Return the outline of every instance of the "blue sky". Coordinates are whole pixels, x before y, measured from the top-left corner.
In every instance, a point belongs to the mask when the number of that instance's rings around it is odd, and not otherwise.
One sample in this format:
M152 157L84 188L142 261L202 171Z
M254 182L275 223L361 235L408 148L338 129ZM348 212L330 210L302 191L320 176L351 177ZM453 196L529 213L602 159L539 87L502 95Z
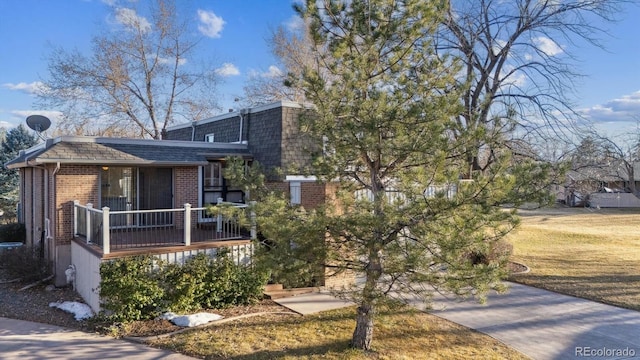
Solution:
M47 76L46 57L52 48L47 44L85 51L89 48L91 38L98 31L103 31L110 20L110 6L123 7L131 6L128 0L0 0L0 127L12 127L24 122L27 115L34 114L53 115L57 109L34 110L32 90L40 79ZM224 81L217 90L223 112L235 106L233 99L242 94L242 88L250 73L267 73L275 63L265 41L271 28L295 23L296 17L292 8L293 0L177 0L179 9L196 22L203 38L200 48L204 56L213 59ZM577 70L588 76L577 80L576 105L585 114L605 128L635 128L640 116L640 6L628 3L618 17L620 22L602 25L609 30L611 36L604 39L606 50L583 45L557 44L578 56Z

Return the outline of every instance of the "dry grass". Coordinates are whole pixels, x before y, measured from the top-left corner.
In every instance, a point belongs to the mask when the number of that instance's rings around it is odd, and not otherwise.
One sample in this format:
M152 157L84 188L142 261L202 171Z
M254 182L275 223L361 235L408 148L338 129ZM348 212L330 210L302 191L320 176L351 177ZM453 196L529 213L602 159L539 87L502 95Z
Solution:
M595 210L579 208L525 213L523 217L521 227L508 238L514 244L514 259L528 265L531 269L531 273L514 276L513 280L526 284L636 310L640 310L640 210L618 209L607 209Z
M411 310L381 315L376 323L374 335L373 352L365 353L349 348L349 342L354 327L355 309L352 307L303 317L295 315L272 315L249 318L238 321L186 332L167 339L155 341L153 345L171 349L188 355L213 359L367 359L527 359L526 357L487 336L431 315Z

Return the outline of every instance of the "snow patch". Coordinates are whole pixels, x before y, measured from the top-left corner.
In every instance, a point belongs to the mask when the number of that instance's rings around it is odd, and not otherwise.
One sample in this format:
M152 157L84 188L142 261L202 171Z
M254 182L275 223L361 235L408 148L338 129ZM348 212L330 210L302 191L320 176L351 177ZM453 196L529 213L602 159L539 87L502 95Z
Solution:
M210 313L203 312L189 315L178 315L172 312L167 312L160 317L160 319L165 319L170 321L178 326L185 327L193 327L208 323L209 322L219 320L223 318L221 315Z
M65 301L63 302L52 302L48 305L51 307L54 307L70 313L74 314L76 320L78 321L90 318L94 315L90 307L86 304L72 301Z

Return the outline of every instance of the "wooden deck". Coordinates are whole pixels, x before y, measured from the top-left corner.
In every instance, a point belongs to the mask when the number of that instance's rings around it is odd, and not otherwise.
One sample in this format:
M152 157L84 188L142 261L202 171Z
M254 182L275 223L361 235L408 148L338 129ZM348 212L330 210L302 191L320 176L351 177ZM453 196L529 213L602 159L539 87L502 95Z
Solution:
M154 248L174 247L185 246L184 235L184 229L177 229L173 227L157 227L155 228L121 228L111 229L110 234L110 252L114 252L126 250L150 250ZM206 227L195 227L191 229L191 244L193 245L211 242L221 242L237 240L250 240L250 235L248 231L234 232L217 231L214 227ZM101 249L102 245L101 241L95 241L91 244L94 249Z

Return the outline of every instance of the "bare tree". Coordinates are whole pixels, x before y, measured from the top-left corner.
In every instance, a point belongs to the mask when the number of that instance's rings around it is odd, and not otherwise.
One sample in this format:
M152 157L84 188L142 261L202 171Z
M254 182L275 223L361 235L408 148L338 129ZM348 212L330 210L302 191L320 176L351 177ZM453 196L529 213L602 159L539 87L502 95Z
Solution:
M282 100L304 102L306 99L303 91L287 80L291 78L302 78L305 68L319 69L319 54L327 55L325 51L314 46L309 34L309 24L301 21L300 26L289 28L281 25L272 30L267 41L272 53L278 61L269 71L251 76L244 87L245 101L252 105Z
M119 26L94 37L92 41L92 55L86 56L77 50L69 51L60 47L54 48L49 57L49 79L44 79L45 89L39 96L41 107L54 107L62 110L65 116L59 125L60 131L77 134L98 135L123 135L159 139L162 131L179 116L190 121L210 116L217 107L212 93L216 80L212 67L200 67L193 55L199 40L191 38L192 32L187 21L180 21L175 6L171 0L158 0L150 6L150 19L140 15L135 8L114 8L113 15Z
M597 24L612 20L622 0L515 0L511 1L489 0L450 0L448 14L438 35L439 55L443 57L453 55L461 58L465 66L458 77L458 87L465 90L462 99L463 111L457 118L460 129L477 129L483 131L502 133L510 132L514 136L535 132L544 139L549 134L567 138L568 134L563 134L577 116L570 98L576 77L580 76L571 62L574 58L570 51L570 47L582 41L594 46L601 46L598 37L606 33ZM469 152L469 163L472 170L485 170L490 164L491 157L485 157L488 161L480 161L476 150L492 144L471 144Z
M533 140L569 141L574 132L573 125L580 115L575 111L572 97L576 79L582 76L577 70L572 47L582 44L601 47L600 39L606 35L604 24L615 20L615 15L625 0L515 0L511 1L493 0L448 0L449 7L435 40L438 48L438 56L445 61L453 57L460 58L465 65L457 77L457 88L464 91L461 100L464 109L457 117L459 129L472 129L494 133L493 141L508 142L515 138ZM289 73L301 77L300 68L314 61L308 27L300 27L295 33L280 27L268 40L274 54L281 61L282 77L268 79L256 78L244 89L248 97L259 98L258 93L264 97L260 101L271 101L281 99L300 100L290 94L300 94L294 89L285 89L283 78ZM490 150L493 144L469 144L468 155L469 170L466 175L472 176L473 171L486 170L491 163Z
M636 167L640 160L640 133L622 134L615 136L610 136L590 130L577 149L574 156L574 165L577 171L581 171L582 173L597 172L600 176L597 180L601 182L613 181L617 182L621 182L625 184L623 190L638 195L638 190L636 187Z

